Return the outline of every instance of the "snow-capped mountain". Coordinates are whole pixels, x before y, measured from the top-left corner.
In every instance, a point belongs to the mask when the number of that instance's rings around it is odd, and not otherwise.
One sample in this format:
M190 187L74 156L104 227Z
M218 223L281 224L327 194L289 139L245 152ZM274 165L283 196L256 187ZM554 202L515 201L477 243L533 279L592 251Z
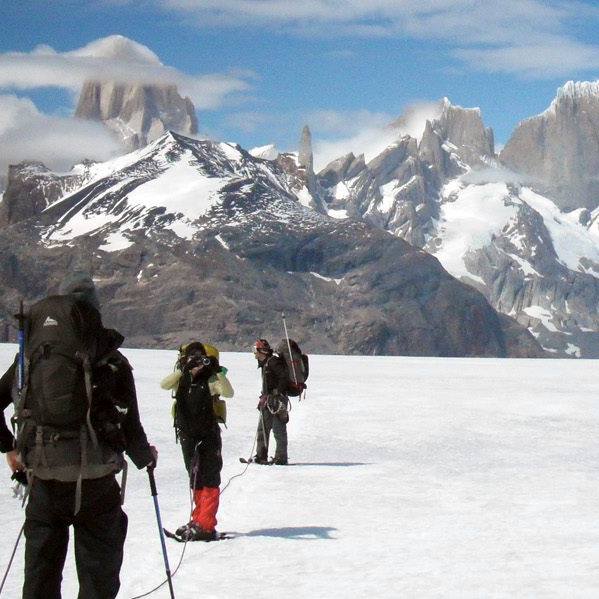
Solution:
M398 236L436 256L450 273L481 291L498 311L512 316L531 330L545 348L557 355L599 357L599 249L598 210L590 210L597 202L590 182L596 178L595 154L599 158L599 149L589 154L577 154L588 142L586 132L593 130L593 139L599 138L599 125L580 106L599 106L599 87L593 84L567 84L545 114L525 122L511 139L517 140L537 121L555 120L571 134L559 142L556 136L528 137L524 157L544 156L551 168L535 173L516 160L516 142L509 142L500 158L520 173L510 170L500 163L494 152L492 131L484 127L480 111L453 106L445 99L442 103L441 117L427 123L422 139L405 136L366 164L362 156L347 155L331 163L317 175L318 184L325 189L323 199L329 214L336 217L358 217ZM577 167L566 173L564 189L575 178L584 194L573 204L577 210L566 212L560 194L549 195L552 171L560 154ZM539 130L550 131L552 127L538 125Z
M309 351L377 354L538 356L542 353L534 338L510 318L497 314L479 292L453 279L432 256L361 220L338 220L305 204L296 190L308 171L305 152L301 161L292 154L273 160L259 159L234 144L195 140L168 132L145 148L105 163L78 165L70 174L53 177L39 166L14 167L2 204L5 225L0 228L0 251L3 255L0 312L6 323L21 295L29 301L55 290L66 269L76 266L90 269L98 285L107 321L127 334L130 346L173 346L190 337L210 339L224 348L246 348L259 336L282 337L281 311L285 311L294 335ZM295 174L283 168L295 164ZM44 196L40 186L53 191Z

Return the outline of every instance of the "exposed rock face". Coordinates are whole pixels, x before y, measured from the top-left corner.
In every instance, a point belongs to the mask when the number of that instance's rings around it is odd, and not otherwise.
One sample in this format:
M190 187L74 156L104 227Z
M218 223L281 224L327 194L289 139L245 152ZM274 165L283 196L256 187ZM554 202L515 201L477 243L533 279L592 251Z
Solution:
M54 201L81 183L83 178L79 173L63 176L58 175L48 170L42 163L21 163L21 164L9 166L7 188L0 203L0 227L27 219L39 213Z
M484 127L480 110L478 108L470 109L452 105L448 100L444 99L442 112L438 121L433 121L435 131L444 142L449 145L449 149L457 154L460 160L471 167L486 165L495 156L494 147L494 137L492 129Z
M288 183L293 192L297 195L300 201L304 205L320 212L325 212L321 199L323 192L316 178L313 168L313 156L311 134L309 127L305 125L302 131L299 143L299 149L298 153L287 153L279 154L277 158L278 164L286 174Z
M557 96L545 112L521 122L500 154L500 160L511 169L529 175L536 187L553 198L559 207L566 210L584 207L592 210L599 205L599 135L599 82L589 83L575 83L571 81L557 91Z
M309 127L305 125L302 131L300 140L298 156L298 163L300 167L302 167L308 171L313 171L313 162L312 139Z
M168 133L142 151L103 165L91 165L81 186L46 206L43 213L0 229L0 252L5 258L0 266L0 319L8 320L20 295L30 302L56 289L65 271L79 264L91 270L98 286L107 324L115 326L127 334L129 346L173 347L190 338L208 339L224 349L246 349L256 337L282 338L280 314L284 309L294 337L310 352L427 355L536 356L543 355L535 339L515 322L496 313L481 294L448 275L436 259L363 221L337 221L300 204L278 163L257 159L235 145L194 140Z
M189 135L197 134L198 126L194 105L189 98L182 98L174 85L161 86L155 85L127 85L110 82L87 81L83 87L76 110L75 117L101 121L118 134L127 148L132 150L139 148L156 139L169 130L177 131Z

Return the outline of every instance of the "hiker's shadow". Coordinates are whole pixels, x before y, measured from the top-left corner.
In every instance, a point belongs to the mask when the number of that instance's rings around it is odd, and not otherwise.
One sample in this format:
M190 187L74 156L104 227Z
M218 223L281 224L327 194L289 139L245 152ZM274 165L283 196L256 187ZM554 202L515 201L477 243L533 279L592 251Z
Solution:
M293 539L299 540L335 539L330 534L338 529L331 527L308 526L306 527L291 527L273 528L259 529L244 533L237 533L241 536L254 537L262 536Z
M359 462L295 462L287 464L288 467L297 466L321 466L344 467L361 466L366 465L370 465L369 463Z

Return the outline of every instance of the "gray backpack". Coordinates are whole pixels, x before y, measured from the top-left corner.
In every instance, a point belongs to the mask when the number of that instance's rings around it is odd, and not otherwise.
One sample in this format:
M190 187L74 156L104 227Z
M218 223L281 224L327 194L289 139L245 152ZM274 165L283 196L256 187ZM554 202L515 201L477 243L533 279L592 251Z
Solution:
M286 395L295 397L300 396L307 387L305 383L309 374L309 363L308 356L303 353L296 341L286 338L281 340L276 349L277 354L283 359L287 367L289 379Z

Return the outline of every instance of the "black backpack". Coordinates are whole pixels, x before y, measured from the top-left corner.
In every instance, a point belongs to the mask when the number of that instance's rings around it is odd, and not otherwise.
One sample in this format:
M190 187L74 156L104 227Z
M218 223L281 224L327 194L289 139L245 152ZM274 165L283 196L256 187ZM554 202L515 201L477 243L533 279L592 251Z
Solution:
M288 370L289 380L286 395L295 397L300 396L307 387L305 383L309 375L309 360L307 355L303 353L298 343L294 340L285 338L281 340L276 349L277 354L283 359Z
M208 377L203 377L199 380L192 380L191 374L185 371L179 382L176 394L175 413L174 423L177 431L189 435L201 435L213 426L216 421L213 406L213 399L210 393Z
M17 445L28 471L38 478L80 483L82 479L98 478L121 469L124 463L121 455L100 444L92 421L94 388L93 374L97 361L99 335L104 331L99 312L90 305L72 296L49 296L33 305L26 316L25 337L25 375L24 386L14 414L17 425Z

